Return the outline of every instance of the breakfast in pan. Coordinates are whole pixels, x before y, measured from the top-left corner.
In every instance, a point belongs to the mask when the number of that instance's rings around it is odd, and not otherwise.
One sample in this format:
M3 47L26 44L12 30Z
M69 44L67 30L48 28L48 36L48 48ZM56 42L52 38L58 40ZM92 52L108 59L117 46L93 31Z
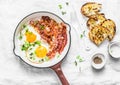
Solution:
M89 34L88 32L90 40L98 46L106 39L108 39L110 41L114 38L116 31L116 26L114 21L110 19L108 19L104 16L106 15L102 13L100 13L100 11L102 7L102 5L98 3L94 2L87 2L89 3L85 3L81 8L81 13L85 16L89 18L87 22L88 29L90 30Z
M13 41L14 45L14 49L13 50L14 54L24 61L26 63L29 65L36 67L41 68L49 67L54 70L60 79L63 85L69 85L69 84L62 72L61 67L61 61L65 58L67 53L68 53L70 46L70 39L71 41L70 32L70 25L66 23L58 16L50 12L42 11L38 12L36 12L29 15L22 19L20 23L18 24L14 33Z
M48 61L54 58L55 56L60 55L66 45L67 41L67 34L66 30L67 32L66 25L63 23L58 23L53 19L48 16L41 16L41 18L31 20L27 23L22 26L23 27L20 33L19 32L19 37L21 37L20 41L21 51L25 52L26 56L31 62L36 63L42 63L46 61Z

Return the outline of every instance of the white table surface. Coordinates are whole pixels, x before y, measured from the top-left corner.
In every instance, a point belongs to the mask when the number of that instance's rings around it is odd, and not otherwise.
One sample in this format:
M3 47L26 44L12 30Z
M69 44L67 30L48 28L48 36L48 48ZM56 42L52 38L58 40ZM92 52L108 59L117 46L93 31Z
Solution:
M115 21L117 31L115 37L113 41L120 41L120 20L119 22L120 16L120 9L119 11L120 5L120 0L0 0L0 85L61 85L61 84L56 74L50 69L39 69L29 66L24 63L17 57L13 54L13 34L16 27L20 20L27 15L34 12L39 11L49 11L54 13L58 15L62 18L68 23L70 24L70 18L71 4L71 2L74 7L76 11L78 19L79 19L79 23L81 32L85 29L85 30L89 31L88 30L85 24L87 20L80 13L80 7L86 2L91 1L95 1L101 3L103 8L101 12L105 13L106 17L111 19ZM88 39L87 41L91 48L91 50L89 51L85 51L83 39L78 38L77 34L76 36L76 32L72 27L71 34L72 38L70 51L69 52L62 64L62 69L66 77L70 84L71 85L120 85L120 60L118 59L114 59L109 56L107 51L107 47L109 43L110 42L106 41L98 47L97 47L92 43ZM94 70L91 66L90 61L91 56L95 51L100 52L101 52L106 56L107 60L105 68L99 71ZM82 57L86 60L83 62L79 63L78 67L74 65L74 62L77 55L83 56ZM67 12L67 14L62 16L61 11L58 7L59 3L63 5L63 9L61 9ZM69 6L65 6L65 2L69 2ZM80 43L78 43L78 40L80 40ZM81 68L81 71L78 69Z

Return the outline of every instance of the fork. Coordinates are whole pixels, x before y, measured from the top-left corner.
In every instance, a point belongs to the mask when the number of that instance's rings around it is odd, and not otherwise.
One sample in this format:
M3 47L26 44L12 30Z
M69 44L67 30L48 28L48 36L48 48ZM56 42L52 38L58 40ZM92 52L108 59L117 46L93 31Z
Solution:
M82 27L79 25L79 21L77 15L73 6L72 5L72 10L70 14L71 18L70 19L72 27L73 27L77 34L78 38L79 39L80 37L80 33L81 35L80 31L79 27L80 28ZM84 37L84 41L83 42L85 46L85 50L88 51L90 51L90 47L88 46L86 40L87 42L87 38L85 34ZM81 29L81 30L83 33L83 29ZM80 44L80 40L79 40L79 44Z

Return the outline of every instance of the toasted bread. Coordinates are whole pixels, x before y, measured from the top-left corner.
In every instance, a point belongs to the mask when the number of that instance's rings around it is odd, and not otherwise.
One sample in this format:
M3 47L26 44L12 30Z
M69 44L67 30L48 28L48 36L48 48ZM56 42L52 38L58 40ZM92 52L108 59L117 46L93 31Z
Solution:
M89 2L85 4L81 7L81 13L87 17L89 17L98 13L101 9L102 5L98 3L93 2Z
M98 47L107 37L109 32L110 31L105 28L101 26L97 26L93 27L91 30L90 28L89 37L92 42L94 42Z
M88 28L90 29L94 27L102 24L102 22L106 20L105 16L102 12L101 14L96 14L89 17L92 17L88 19L87 24Z
M110 41L113 39L116 32L116 26L114 22L115 21L113 21L109 19L105 20L102 24L102 26L108 29L109 30L108 39Z

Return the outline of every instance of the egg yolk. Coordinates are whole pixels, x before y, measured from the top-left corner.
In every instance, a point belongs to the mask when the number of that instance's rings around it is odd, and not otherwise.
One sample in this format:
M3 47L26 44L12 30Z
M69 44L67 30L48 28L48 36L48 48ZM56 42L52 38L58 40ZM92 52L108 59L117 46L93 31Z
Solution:
M47 49L43 46L40 46L36 48L35 53L37 57L41 58L45 57L47 53Z
M31 43L35 41L36 39L36 35L31 32L26 32L25 36L26 34L26 40Z

